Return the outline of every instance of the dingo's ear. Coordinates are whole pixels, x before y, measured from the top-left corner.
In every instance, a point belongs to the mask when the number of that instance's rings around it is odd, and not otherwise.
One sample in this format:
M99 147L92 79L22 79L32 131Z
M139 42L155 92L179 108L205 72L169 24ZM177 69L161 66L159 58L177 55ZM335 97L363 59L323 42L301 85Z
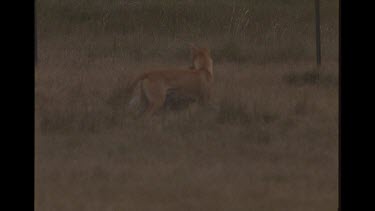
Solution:
M204 48L204 49L208 55L211 55L211 52L209 48L207 47Z
M195 44L191 43L189 45L191 52L192 53L193 53L198 50L198 49Z
M189 47L191 48L195 48L196 49L197 48L195 44L193 43L189 43Z

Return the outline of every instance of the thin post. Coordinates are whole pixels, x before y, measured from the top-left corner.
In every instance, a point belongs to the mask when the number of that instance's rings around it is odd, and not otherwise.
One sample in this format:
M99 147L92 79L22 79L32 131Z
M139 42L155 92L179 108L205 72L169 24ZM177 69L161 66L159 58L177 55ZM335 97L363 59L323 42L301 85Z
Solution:
M316 53L317 65L320 66L321 62L321 51L320 34L320 10L319 1L321 0L315 0L315 7L316 25Z
M37 52L38 54L37 49L37 43L36 28L36 23L34 26L34 31L35 29L34 34L34 66L36 66L38 62L38 57Z
M36 66L38 62L37 47L37 25L36 10L36 4L34 1L34 66Z

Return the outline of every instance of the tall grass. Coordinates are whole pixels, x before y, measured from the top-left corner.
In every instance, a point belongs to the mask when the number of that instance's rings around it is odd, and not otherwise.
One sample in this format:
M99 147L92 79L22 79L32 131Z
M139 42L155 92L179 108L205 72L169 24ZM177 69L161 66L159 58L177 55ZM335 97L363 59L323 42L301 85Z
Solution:
M218 60L263 62L292 60L311 61L314 57L314 4L310 1L262 1L258 0L246 1L162 1L158 2L144 1L47 1L39 0L37 6L38 37L42 40L51 39L68 45L68 37L75 37L75 42L79 42L88 54L90 49L108 49L108 53L112 52L114 56L128 57L137 59L161 57L178 55L177 50L181 49L181 44L193 41L211 46ZM322 48L324 58L338 59L337 48L338 18L338 10L337 1L322 2ZM168 49L170 53L163 53ZM79 38L74 35L79 34Z

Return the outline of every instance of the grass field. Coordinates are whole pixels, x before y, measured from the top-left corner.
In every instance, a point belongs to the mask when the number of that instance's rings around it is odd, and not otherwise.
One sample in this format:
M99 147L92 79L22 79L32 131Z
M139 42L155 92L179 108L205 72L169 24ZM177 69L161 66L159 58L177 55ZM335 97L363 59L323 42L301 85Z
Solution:
M217 0L163 0L158 2L149 0L90 0L36 0L38 61L35 71L36 94L35 127L36 136L35 167L35 210L164 210L297 210L337 210L338 203L338 0L321 1L322 65L319 70L315 65L315 47L314 2L306 0L237 0L233 1ZM117 108L126 108L121 94L126 82L136 74L153 67L188 67L190 60L188 46L190 42L211 47L214 64L215 83L212 102L219 109L211 110L194 105L180 111L166 111L147 121L131 118L127 112L119 112ZM119 96L109 105L108 98Z

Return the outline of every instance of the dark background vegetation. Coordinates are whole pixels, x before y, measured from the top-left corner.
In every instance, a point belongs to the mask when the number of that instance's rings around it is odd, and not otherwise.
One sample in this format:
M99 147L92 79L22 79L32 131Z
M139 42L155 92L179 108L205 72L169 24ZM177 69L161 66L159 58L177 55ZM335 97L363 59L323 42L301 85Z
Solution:
M233 1L215 0L112 1L98 0L36 0L38 63L35 71L36 131L36 210L333 210L337 208L338 198L338 0L321 1L322 66L318 70L315 65L315 47L314 2L306 0L237 0ZM188 43L210 46L213 55L215 80L213 102L218 109L209 110L193 105L184 110L165 112L148 121L130 118L129 113L117 111L127 105L121 94L126 82L136 74L153 67L175 66L186 67L190 64ZM109 105L108 98L119 96Z

